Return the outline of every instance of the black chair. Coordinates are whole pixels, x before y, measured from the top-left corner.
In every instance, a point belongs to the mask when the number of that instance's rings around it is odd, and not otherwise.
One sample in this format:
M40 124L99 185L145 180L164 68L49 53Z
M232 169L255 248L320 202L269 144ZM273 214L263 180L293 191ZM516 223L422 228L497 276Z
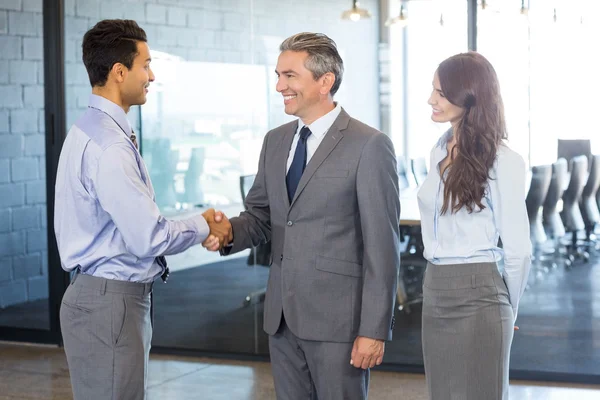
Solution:
M526 199L526 206L530 227L530 236L533 248L533 260L537 262L536 266L543 260L542 253L542 246L547 242L547 238L542 221L542 207L548 193L552 177L552 165L533 166L530 187Z
M428 172L425 157L419 157L411 160L411 166L414 177L417 184L419 187L425 181Z
M542 221L546 235L554 241L555 245L555 254L557 259L561 259L567 267L571 265L572 259L567 255L566 248L562 243L561 240L566 234L564 226L558 210L558 205L561 200L565 189L568 183L568 167L567 162L564 158L560 158L556 162L552 164L552 176L546 197L544 201L542 212Z
M413 184L414 180L410 174L408 168L405 156L396 156L397 166L397 170L399 186L400 191L416 185Z
M576 156L585 155L590 163L592 154L591 151L591 140L587 139L558 139L557 144L557 150L558 158L565 158L569 162ZM569 170L571 166L569 163Z
M250 253L247 259L247 265L250 266L259 265L269 267L270 266L272 254L271 249L271 241L251 248ZM256 175L248 175L240 176L239 182L240 184L240 190L242 202L244 202L249 191L253 184ZM243 305L248 306L252 304L258 304L265 301L266 287L248 294L244 299Z
M589 254L583 250L583 246L580 246L578 240L578 233L585 230L585 224L580 209L579 204L585 184L588 166L588 158L584 155L573 157L569 163L571 174L569 184L563 195L563 208L560 214L566 231L572 234L571 244L568 248L569 255L575 258L583 259L585 261L589 260Z
M531 184L526 199L526 205L530 226L530 231L532 243L542 244L546 242L547 238L542 221L542 208L550 187L552 176L552 165L544 165L542 166L533 166L532 171Z
M589 173L586 184L583 189L580 202L580 209L584 222L586 234L586 240L591 247L597 247L599 242L596 239L593 234L596 226L600 221L600 211L596 199L599 192L598 190L600 186L600 155L593 155L591 158L591 164L589 169Z
M423 257L424 248L420 226L406 226L400 225L400 232L407 232L408 240L408 244L405 250L401 254L401 260L397 284L397 309L407 314L411 312L410 306L422 302L422 289L424 274L427 264L427 260Z

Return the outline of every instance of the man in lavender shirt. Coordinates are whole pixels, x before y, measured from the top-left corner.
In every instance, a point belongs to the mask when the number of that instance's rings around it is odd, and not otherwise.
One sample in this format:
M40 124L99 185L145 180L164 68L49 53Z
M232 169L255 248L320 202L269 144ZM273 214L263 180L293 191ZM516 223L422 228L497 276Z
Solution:
M168 220L162 216L154 200L154 191L146 168L137 148L137 142L126 116L131 106L145 104L149 85L155 79L150 67L150 55L145 32L132 20L105 20L96 24L83 38L83 58L92 88L88 109L70 129L61 152L56 181L55 232L63 270L76 272L63 298L60 313L62 333L75 400L114 399L145 399L147 370L152 332L151 317L151 293L154 280L159 277L166 281L168 270L164 256L181 252L198 243L210 248L224 242L229 231L220 222L221 214L211 209L200 215L179 221Z

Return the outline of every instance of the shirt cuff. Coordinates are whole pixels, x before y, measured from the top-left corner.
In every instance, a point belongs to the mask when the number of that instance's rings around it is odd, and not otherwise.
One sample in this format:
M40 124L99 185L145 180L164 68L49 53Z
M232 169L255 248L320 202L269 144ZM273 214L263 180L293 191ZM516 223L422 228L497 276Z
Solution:
M196 239L195 244L201 243L205 241L208 237L210 233L210 227L205 219L201 214L191 219L191 221L196 229Z

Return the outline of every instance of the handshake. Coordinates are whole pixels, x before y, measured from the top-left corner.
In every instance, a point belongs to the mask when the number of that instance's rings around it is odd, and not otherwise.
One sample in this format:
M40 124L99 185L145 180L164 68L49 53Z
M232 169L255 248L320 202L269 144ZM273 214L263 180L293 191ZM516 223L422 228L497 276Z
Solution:
M233 233L231 224L228 218L220 211L216 211L212 208L202 214L209 226L210 230L209 236L207 238L202 244L208 251L217 251L230 244L233 240Z

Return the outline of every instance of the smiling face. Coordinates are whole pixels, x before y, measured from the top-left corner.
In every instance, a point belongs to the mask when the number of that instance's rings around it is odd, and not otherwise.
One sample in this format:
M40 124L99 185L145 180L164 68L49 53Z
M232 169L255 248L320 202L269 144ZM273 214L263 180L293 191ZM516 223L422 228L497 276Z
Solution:
M432 112L431 119L436 122L442 123L449 122L454 126L460 119L464 113L464 109L451 103L445 96L442 90L437 71L436 70L433 80L433 89L430 97L427 103L432 106Z
M309 53L303 51L297 52L288 50L281 53L278 59L276 70L278 78L276 89L283 97L286 114L293 115L302 119L305 124L309 124L328 112L332 103L330 91L335 78L332 73L327 73L315 80L312 72L306 68L306 61Z
M124 105L128 106L145 104L149 85L155 78L150 66L151 57L148 44L139 40L137 43L137 54L133 61L132 68L124 71L121 87L121 95Z

